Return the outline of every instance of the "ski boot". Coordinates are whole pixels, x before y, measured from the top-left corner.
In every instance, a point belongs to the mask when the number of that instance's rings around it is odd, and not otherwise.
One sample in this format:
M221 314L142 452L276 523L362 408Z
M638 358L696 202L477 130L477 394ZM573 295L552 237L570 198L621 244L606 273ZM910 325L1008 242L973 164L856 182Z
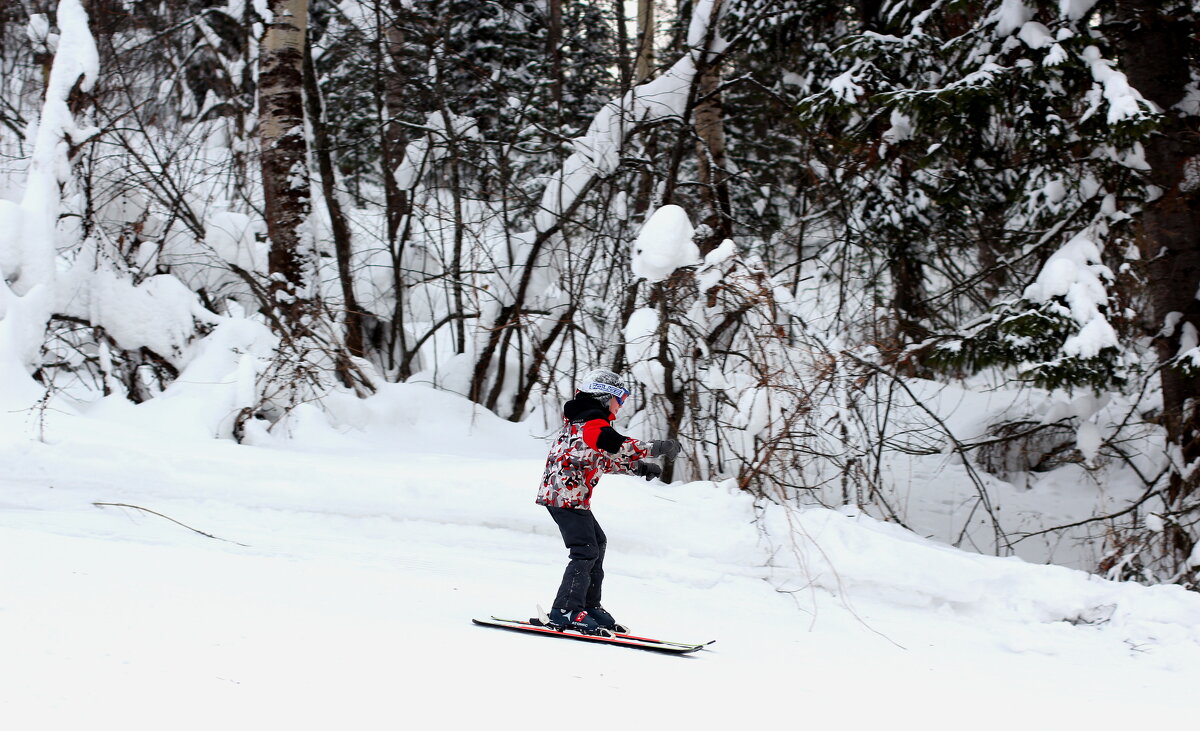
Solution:
M624 634L628 633L628 628L616 622L610 613L600 606L596 606L585 610L590 617L594 618L601 627L618 634Z
M569 629L588 635L613 636L613 630L602 626L587 610L573 611L562 608L552 608L548 615L547 626L558 631L563 631Z

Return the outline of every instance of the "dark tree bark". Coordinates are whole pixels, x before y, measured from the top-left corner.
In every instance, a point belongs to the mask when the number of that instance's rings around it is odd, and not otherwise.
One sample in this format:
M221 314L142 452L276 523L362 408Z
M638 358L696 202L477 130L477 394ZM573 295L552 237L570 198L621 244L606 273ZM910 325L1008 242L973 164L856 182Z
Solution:
M401 121L400 109L414 100L409 98L408 81L402 70L406 68L406 44L410 41L404 29L417 18L404 0L377 0L374 5L379 33L373 56L376 72L376 109L378 121L385 200L387 242L392 261L392 280L395 294L390 326L390 342L387 347L386 360L388 367L397 369L396 377L405 381L411 374L410 364L415 353L410 350L406 328L403 264L411 224L412 204L408 190L402 190L395 178L395 172L404 160L409 139L408 129ZM383 340L382 325L377 325L377 338Z
M1117 39L1122 70L1140 93L1165 111L1161 128L1145 147L1150 179L1164 194L1146 206L1138 221L1138 238L1143 259L1146 263L1146 298L1150 306L1144 321L1147 332L1154 337L1160 362L1168 363L1178 356L1186 325L1200 330L1200 186L1187 174L1188 166L1200 166L1200 117L1174 107L1183 100L1200 60L1200 37L1194 13L1173 13L1159 0L1121 0L1117 5L1113 36ZM1167 500L1169 509L1180 509L1184 500L1200 492L1200 470L1187 468L1200 460L1200 378L1170 365L1162 370L1163 408L1162 419L1171 445L1179 450L1180 461L1170 472ZM1185 561L1195 540L1179 530L1167 531L1168 549ZM1173 327L1163 327L1174 312L1182 316Z
M400 228L412 211L407 192L400 189L393 174L403 160L409 137L407 129L400 121L400 111L405 103L412 103L407 98L405 80L400 70L404 68L406 36L400 22L409 12L404 6L404 0L388 0L391 13L386 16L377 5L378 20L382 30L377 58L378 95L383 102L380 112L381 149L384 166L383 175L385 187L388 241L395 248L401 235Z
M551 89L551 96L556 112L561 112L563 99L562 41L563 35L562 12L562 0L547 0L547 16L548 20L547 35L547 57L549 61Z
M629 56L629 48L630 44L624 0L613 0L614 14L617 20L616 27L617 55L620 83L619 91L622 95L631 87L633 80L633 68L632 61Z
M303 101L304 51L307 21L307 0L269 0L268 7L271 15L260 43L259 74L259 131L266 223L270 247L268 258L271 306L279 311L282 324L292 327L299 325L311 308L309 289L312 283L314 260L309 220L311 207Z
M361 311L354 292L351 264L352 246L350 229L339 200L335 184L336 178L329 136L325 124L320 93L310 45L304 44L304 72L305 94L313 139L313 150L320 172L322 188L329 214L337 261L337 265L345 312L345 344L350 354L356 357L363 357L363 340Z
M883 0L858 0L858 13L862 29L872 31L881 31L883 24L880 18L880 14L883 4Z

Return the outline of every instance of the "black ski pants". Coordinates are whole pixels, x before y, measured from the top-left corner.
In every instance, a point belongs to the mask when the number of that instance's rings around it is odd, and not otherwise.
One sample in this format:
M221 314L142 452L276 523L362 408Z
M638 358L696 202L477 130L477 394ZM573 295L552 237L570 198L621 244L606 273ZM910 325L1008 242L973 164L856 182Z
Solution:
M585 609L600 606L603 577L603 562L607 541L604 533L591 510L550 507L546 507L559 529L564 543L569 552L569 560L559 589L553 604L554 608L564 608L575 612Z

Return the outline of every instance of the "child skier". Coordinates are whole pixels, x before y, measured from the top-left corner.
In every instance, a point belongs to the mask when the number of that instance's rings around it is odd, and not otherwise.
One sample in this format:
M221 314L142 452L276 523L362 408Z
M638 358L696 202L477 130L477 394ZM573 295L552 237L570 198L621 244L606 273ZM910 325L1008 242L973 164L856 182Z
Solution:
M591 494L602 473L631 474L651 480L661 475L663 467L645 460L651 457L675 458L681 447L675 440L642 441L621 435L611 425L630 393L617 374L606 369L597 369L586 374L573 398L563 406L564 428L550 450L543 479L536 502L546 507L558 526L569 555L569 561L549 615L549 625L557 629L573 629L586 634L605 634L623 630L601 605L601 595L606 537L590 508Z

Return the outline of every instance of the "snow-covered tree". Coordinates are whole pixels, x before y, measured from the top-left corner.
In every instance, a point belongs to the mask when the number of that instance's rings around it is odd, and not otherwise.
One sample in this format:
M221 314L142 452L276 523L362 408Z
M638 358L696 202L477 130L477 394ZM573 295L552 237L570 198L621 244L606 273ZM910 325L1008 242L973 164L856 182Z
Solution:
M243 437L340 388L411 378L460 393L507 418L556 421L559 395L596 364L630 372L637 384L635 431L684 438L688 456L674 476L723 480L771 500L850 504L892 521L908 521L889 470L901 458L947 454L972 482L993 539L962 530L982 551L1011 549L978 468L1009 474L1023 448L1104 471L1106 459L1143 476L1144 498L1084 522L1104 526L1112 575L1189 582L1197 531L1198 270L1195 3L1183 0L693 0L667 7L646 3L316 0L87 3L68 0L0 8L0 69L9 90L0 102L0 260L4 367L88 400L105 394L152 400L209 347L237 349L237 395L215 433ZM1110 425L1085 405L1042 423L1030 407L994 415L979 441L964 440L927 401L935 387L993 388L1027 383L1026 401L1097 390L1129 407ZM90 22L99 64L79 62L80 18ZM1169 445L1164 455L1135 454L1122 445L1152 435Z
M81 244L78 228L60 225L60 216L72 210L68 201L79 193L74 170L80 147L97 131L86 123L87 99L99 76L99 60L86 12L78 0L63 0L59 5L52 25L49 17L37 13L29 19L29 39L45 57L49 65L40 113L36 119L25 179L18 204L0 199L0 366L2 378L20 398L26 398L34 391L28 375L39 372L43 364L43 346L46 328L73 293L64 298L58 270L59 249L76 250Z
M1200 39L1196 32L1200 5L1176 0L1161 2L1131 0L1118 3L1099 17L1099 28L1113 42L1121 62L1119 67L1133 87L1157 109L1154 131L1143 141L1150 194L1136 220L1137 258L1132 267L1138 274L1136 301L1142 313L1138 320L1143 335L1149 335L1156 358L1162 397L1161 411L1155 416L1167 432L1169 465L1164 484L1156 484L1162 504L1163 523L1142 523L1132 543L1146 546L1134 559L1127 545L1113 550L1113 565L1126 565L1135 577L1139 571L1158 579L1173 579L1200 586L1200 386L1200 135ZM1098 79L1107 85L1117 72L1100 69Z
M1169 539L1172 567L1158 577L1183 576L1195 537L1190 485L1196 455L1184 456L1194 440L1193 374L1178 367L1190 344L1185 323L1200 277L1194 260L1196 233L1184 172L1192 155L1178 132L1195 123L1187 92L1195 74L1189 63L1161 65L1151 46L1179 49L1171 58L1191 59L1186 30L1196 10L1187 3L1003 2L882 2L871 24L837 48L843 71L802 105L806 117L832 132L841 152L826 177L827 199L842 201L836 225L847 232L835 258L825 255L839 278L864 282L872 295L863 333L887 344L890 362L971 372L999 368L1045 387L1105 389L1161 382L1164 423L1174 444L1170 475L1151 489L1165 500L1164 514L1188 517ZM1157 333L1158 363L1144 370L1145 335Z

